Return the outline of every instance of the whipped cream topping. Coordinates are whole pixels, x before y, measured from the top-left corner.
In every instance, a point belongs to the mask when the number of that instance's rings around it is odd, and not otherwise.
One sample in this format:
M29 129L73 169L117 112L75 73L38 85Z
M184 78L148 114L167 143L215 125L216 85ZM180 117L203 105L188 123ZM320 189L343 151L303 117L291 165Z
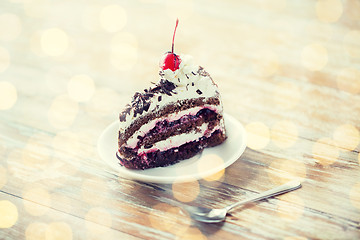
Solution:
M215 83L211 79L209 76L204 76L198 73L200 67L194 64L192 56L186 55L180 55L181 62L178 69L174 71L167 69L159 72L161 77L162 73L164 78L173 83L178 87L174 90L179 94L183 93L181 92L186 92L190 95L194 95L198 98L200 94L203 97L211 97L217 94L217 87ZM201 94L197 93L197 89L201 91Z
M166 80L174 84L176 87L172 90L170 95L159 92L154 93L152 97L149 99L150 105L147 110L140 114L135 114L135 109L133 108L128 109L128 114L125 115L125 119L120 122L120 131L124 131L127 126L147 112L160 109L169 104L174 104L180 100L197 98L202 97L206 99L212 97L218 96L219 95L217 86L208 75L203 72L201 67L193 63L193 58L188 55L179 55L181 62L178 69L174 71L168 69L159 71L160 78L158 82L155 86L159 84L162 81Z

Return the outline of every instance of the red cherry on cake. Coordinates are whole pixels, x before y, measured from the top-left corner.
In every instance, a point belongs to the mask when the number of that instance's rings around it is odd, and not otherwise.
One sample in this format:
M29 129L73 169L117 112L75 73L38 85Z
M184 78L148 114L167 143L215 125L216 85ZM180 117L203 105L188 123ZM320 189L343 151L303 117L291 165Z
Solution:
M167 52L163 57L161 61L161 66L160 66L162 70L170 69L170 70L174 71L178 69L179 69L179 67L181 60L177 54L171 52Z
M160 68L163 70L169 69L173 71L179 69L179 64L180 66L181 61L180 57L176 54L174 52L174 40L176 31L178 24L178 18L176 21L176 24L173 36L172 45L172 51L170 52L165 53L161 61L160 62Z

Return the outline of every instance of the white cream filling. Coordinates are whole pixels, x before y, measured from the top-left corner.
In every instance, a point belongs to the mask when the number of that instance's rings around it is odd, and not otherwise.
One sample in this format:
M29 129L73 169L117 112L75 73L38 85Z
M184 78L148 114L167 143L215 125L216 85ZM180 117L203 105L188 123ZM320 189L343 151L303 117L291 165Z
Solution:
M219 129L221 129L221 125L216 127L210 131L208 131L208 123L204 123L200 128L199 131L194 131L190 133L185 133L167 138L165 140L154 143L152 147L148 149L146 149L142 147L138 150L138 154L156 151L158 150L161 151L165 151L172 148L177 147L178 147L189 142L200 140L199 139L204 136L207 137L211 136L212 133Z
M212 110L217 113L222 111L222 107L219 105L203 105L205 106L201 106L188 109L184 110L180 112L170 114L165 118L155 119L144 125L139 128L141 129L138 130L127 140L126 147L133 148L137 146L138 140L139 142L138 136L143 137L152 129L156 126L157 123L166 120L170 122L175 121L186 115L196 115L199 110L206 108Z

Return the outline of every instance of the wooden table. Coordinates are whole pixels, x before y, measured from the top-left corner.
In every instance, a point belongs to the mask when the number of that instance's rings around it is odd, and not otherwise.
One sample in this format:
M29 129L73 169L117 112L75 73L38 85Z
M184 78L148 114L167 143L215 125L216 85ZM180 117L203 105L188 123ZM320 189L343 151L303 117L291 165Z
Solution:
M360 239L360 201L359 135L360 123L360 4L359 0L237 1L183 1L177 6L174 1L155 0L115 1L98 1L2 0L0 7L0 239L293 239ZM122 178L118 172L107 166L97 153L97 140L104 128L117 119L119 113L135 91L144 89L158 79L158 60L164 52L170 50L172 34L176 17L180 19L175 46L175 52L193 55L196 63L204 67L218 84L222 95L225 111L243 124L248 134L248 146L243 155L232 165L212 178L185 183L161 184L138 182ZM194 222L180 210L178 203L214 207L225 206L285 182L294 178L303 179L303 187L294 192L234 210L222 224L206 224Z

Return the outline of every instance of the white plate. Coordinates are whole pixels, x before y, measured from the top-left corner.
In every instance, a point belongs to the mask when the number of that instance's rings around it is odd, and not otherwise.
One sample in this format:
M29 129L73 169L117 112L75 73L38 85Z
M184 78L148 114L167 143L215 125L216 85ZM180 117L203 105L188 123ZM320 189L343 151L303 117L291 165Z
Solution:
M116 155L118 147L117 143L118 133L118 120L109 125L102 133L98 141L98 151L101 158L112 168L118 172L119 176L129 179L146 182L161 183L167 184L175 182L184 182L202 178L212 175L226 168L239 159L246 147L246 133L241 123L239 122L233 117L227 114L224 114L225 124L227 135L227 139L221 144L215 147L209 148L205 148L203 151L192 158L180 161L180 162L170 166L165 167L161 167L143 170L138 170L128 169L120 165Z

